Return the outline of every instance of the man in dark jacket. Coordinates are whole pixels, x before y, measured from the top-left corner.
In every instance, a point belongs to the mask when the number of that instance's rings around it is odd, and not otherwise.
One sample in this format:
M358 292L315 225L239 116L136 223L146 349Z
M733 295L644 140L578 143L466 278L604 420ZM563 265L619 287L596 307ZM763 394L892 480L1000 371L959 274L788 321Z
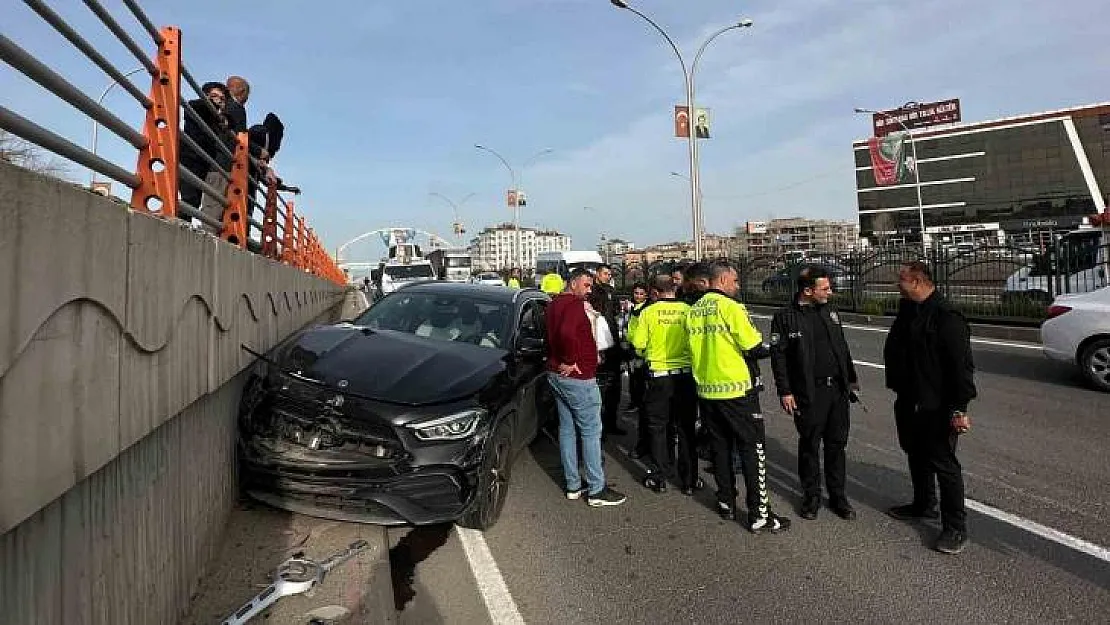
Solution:
M207 82L202 87L203 99L196 99L189 102L190 106L200 120L199 124L192 116L185 116L183 133L187 136L210 158L214 160L224 168L228 169L229 162L217 142L201 126L201 122L227 146L228 120L226 116L226 104L230 99L229 92L223 84L216 82ZM195 151L183 140L180 146L179 161L182 166L204 182L212 168L208 159ZM182 201L197 209L201 209L203 191L182 178L179 184L179 192ZM183 214L178 216L188 220Z
M816 519L821 502L820 451L823 442L825 478L830 508L844 520L854 520L857 516L846 496L846 452L850 423L849 393L858 389L857 376L836 308L828 303L832 290L828 274L820 267L808 267L799 274L797 299L774 315L771 328L772 368L782 409L793 416L799 436L798 469L803 496L800 514L805 519Z
M616 339L620 336L618 323L619 305L611 283L612 271L609 265L601 264L596 271L595 280L589 300L590 305L605 319L615 343L610 347L600 352L600 361L598 365L597 378L602 398L602 412L603 440L610 434L620 436L628 433L617 424L622 386L622 373L623 351Z
M899 520L937 518L936 483L939 487L942 529L935 546L939 552L958 554L968 542L962 468L956 456L957 437L971 428L966 406L977 396L969 328L965 318L937 292L928 265L917 260L901 267L899 274L899 289L903 298L884 347L886 385L897 395L894 408L899 441L907 456L914 494L912 503L891 508L889 514Z

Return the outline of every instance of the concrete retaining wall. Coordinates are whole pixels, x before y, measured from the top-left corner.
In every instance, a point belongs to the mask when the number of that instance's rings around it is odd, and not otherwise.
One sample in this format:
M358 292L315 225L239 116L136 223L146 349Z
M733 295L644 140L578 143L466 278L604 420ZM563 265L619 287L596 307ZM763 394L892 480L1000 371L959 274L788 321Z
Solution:
M170 222L131 212L116 201L0 163L0 580L0 604L4 623L171 623L185 606L197 574L215 544L233 497L233 433L240 372L254 360L240 345L264 352L290 333L319 318L333 316L344 297L340 287Z

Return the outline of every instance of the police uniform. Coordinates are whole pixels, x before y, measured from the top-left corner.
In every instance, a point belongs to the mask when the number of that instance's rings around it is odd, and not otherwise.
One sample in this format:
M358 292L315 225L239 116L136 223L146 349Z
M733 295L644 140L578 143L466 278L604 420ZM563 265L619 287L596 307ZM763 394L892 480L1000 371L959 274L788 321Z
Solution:
M646 417L650 451L648 464L650 471L643 484L659 492L666 491L666 481L674 479L685 494L692 494L697 485L697 461L695 445L696 393L691 369L690 348L685 322L690 305L676 299L660 299L642 308L630 334L630 341L634 348L642 352L647 363L646 386L643 404ZM672 462L670 441L672 429L677 434L678 448L676 458Z
M625 331L625 337L628 344L629 382L630 409L636 410L638 417L637 445L631 453L631 457L636 458L649 455L650 450L650 442L648 438L648 427L646 414L644 408L644 398L646 390L647 370L647 364L644 360L642 352L631 345L631 337L639 323L640 314L649 302L634 304L628 315Z
M717 484L718 513L724 518L735 518L736 485L732 467L732 450L737 447L743 463L748 513L747 528L754 533L782 531L790 526L789 520L771 513L766 478L765 426L753 377L744 356L763 350L763 337L751 322L745 307L720 291L710 290L693 305L686 316L686 327L689 337L692 367L702 417L713 439L714 473Z
M557 273L552 272L544 275L540 284L540 289L544 292L553 297L562 292L565 288L565 283L561 276Z
M514 277L510 277L507 282L506 287L520 289L520 280Z
M821 445L824 445L825 482L830 506L839 516L848 519L856 517L845 495L846 471L846 452L850 423L849 390L858 380L836 308L827 304L804 304L796 301L774 314L771 328L772 368L779 397L793 396L797 405L794 420L799 437L798 452L798 471L803 496L802 517L815 518L820 504Z

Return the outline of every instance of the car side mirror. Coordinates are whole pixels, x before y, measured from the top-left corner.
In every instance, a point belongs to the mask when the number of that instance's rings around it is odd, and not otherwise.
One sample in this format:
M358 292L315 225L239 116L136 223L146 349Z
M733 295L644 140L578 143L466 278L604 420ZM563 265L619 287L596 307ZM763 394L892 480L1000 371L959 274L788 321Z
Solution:
M534 336L521 336L518 341L517 348L517 352L522 355L535 356L542 355L546 355L546 342L543 338Z

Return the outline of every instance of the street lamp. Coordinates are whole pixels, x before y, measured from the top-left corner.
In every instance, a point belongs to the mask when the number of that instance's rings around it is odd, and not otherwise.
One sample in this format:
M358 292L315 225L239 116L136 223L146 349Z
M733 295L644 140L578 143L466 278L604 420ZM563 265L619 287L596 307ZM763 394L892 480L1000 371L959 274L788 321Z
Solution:
M459 209L467 201L475 195L475 193L470 193L457 203L444 195L437 192L432 192L428 195L440 198L449 204L453 210L454 221L452 225L455 236L458 237L465 232L463 225L460 219ZM461 241L456 241L457 246L461 244Z
M99 124L94 119L92 130L91 151L95 156L97 152L98 134ZM111 90L119 84L118 81L113 80L102 92L97 100L97 104L101 105L104 99ZM140 67L131 70L122 76L125 78L144 70L146 68ZM96 183L96 172L90 169L90 188Z
M699 62L705 50L717 37L731 30L750 27L754 22L746 17L734 24L721 28L708 37L698 50L692 64L688 69L684 57L671 37L659 25L646 15L633 7L623 0L610 0L615 7L632 12L652 26L668 43L678 59L683 72L685 82L687 113L692 118L695 114L695 85L694 80ZM696 134L696 126L691 120L688 124L688 147L691 214L695 254L700 261L703 253L701 195L699 189L700 185L699 168L699 153Z
M554 151L552 148L545 148L534 155L521 165L519 175L504 157L494 150L481 144L475 144L474 148L488 152L496 157L510 173L512 189L516 190L516 197L513 204L514 214L514 241L516 266L523 271L523 257L521 246L519 222L520 192L522 187L523 175L525 169L539 158Z
M923 213L923 206L919 168L919 164L916 149L916 140L905 123L896 117L884 112L869 109L859 108L854 108L856 114L876 114L881 115L896 122L903 128L910 140L913 162L913 171L914 171L920 234L921 232L922 253L927 254L928 250L926 237L925 224ZM900 110L908 108L913 103L906 103Z

